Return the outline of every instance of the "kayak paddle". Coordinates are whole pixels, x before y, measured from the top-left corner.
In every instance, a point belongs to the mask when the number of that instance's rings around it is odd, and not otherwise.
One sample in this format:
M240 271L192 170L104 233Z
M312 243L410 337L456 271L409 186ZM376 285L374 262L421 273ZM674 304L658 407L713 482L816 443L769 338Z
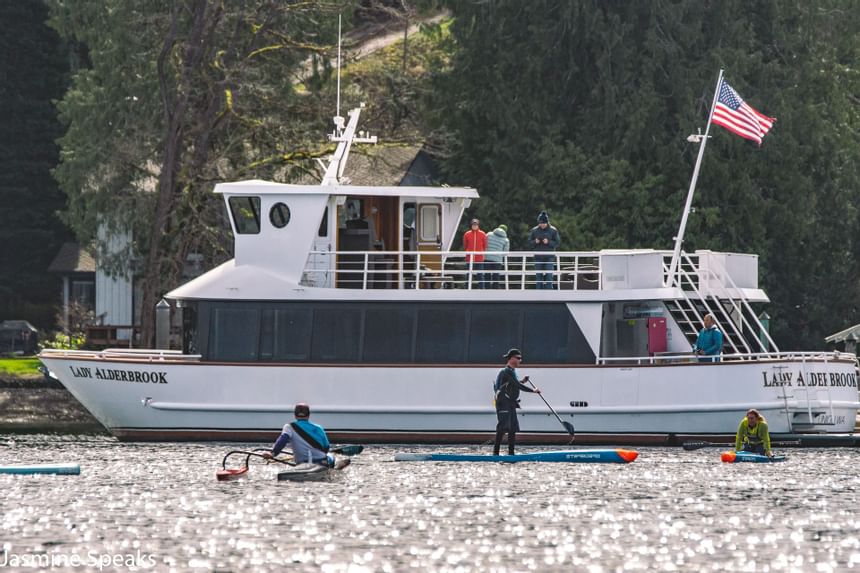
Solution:
M543 393L538 394L552 413L570 435L573 436L575 435L575 430L573 425L569 422L563 421L557 413L543 396ZM535 389L537 388L532 381L528 379L529 384Z
M342 454L346 456L352 456L360 454L363 450L363 445L345 445L343 446L333 447L328 450L332 453Z
M706 441L687 441L682 443L683 450L690 451L708 447L733 447L734 443L714 443ZM798 446L802 443L799 439L794 441L772 442L771 446L783 447L788 446Z

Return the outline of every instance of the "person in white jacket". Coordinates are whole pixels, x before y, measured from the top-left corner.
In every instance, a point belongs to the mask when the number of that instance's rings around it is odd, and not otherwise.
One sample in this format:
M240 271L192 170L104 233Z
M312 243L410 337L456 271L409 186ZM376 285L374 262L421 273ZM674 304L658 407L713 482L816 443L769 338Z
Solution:
M510 242L507 236L507 225L501 224L491 232L487 234L487 243L486 252L484 257L485 267L489 279L488 288L500 289L505 287L506 280L500 280L500 272L503 268L505 253L509 252Z

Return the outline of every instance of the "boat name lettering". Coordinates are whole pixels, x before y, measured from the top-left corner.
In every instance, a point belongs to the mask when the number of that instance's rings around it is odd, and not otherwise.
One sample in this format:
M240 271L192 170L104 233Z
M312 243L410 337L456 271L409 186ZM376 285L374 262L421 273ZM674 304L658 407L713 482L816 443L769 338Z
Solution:
M138 383L150 383L167 384L166 376L166 372L145 372L127 370L95 368L94 373L90 367L80 367L70 366L71 374L77 378L94 378L102 380L111 380Z
M846 417L843 415L834 416L829 414L818 414L813 419L813 424L820 425L840 425L846 423Z
M764 387L800 386L811 387L857 387L857 379L855 373L833 372L808 372L804 374L801 370L796 373L783 371L777 372L766 372L762 372Z

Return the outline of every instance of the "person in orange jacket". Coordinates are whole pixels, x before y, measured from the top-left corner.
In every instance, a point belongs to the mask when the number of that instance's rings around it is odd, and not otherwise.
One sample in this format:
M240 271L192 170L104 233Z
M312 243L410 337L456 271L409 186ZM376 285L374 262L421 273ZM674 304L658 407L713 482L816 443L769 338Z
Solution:
M465 258L467 265L471 263L471 269L476 271L475 277L472 283L472 288L485 289L484 262L484 258L483 254L476 254L485 252L487 247L487 234L480 229L480 221L476 218L471 220L470 225L470 229L464 233L463 240L463 244L464 250L475 255L467 254Z

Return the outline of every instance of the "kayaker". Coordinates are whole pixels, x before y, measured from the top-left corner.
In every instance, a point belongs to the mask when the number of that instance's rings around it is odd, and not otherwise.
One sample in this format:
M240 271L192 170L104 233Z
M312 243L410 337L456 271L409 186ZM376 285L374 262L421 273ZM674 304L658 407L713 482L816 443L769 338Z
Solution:
M768 427L766 420L758 410L754 409L750 409L741 421L737 431L735 447L735 451L743 451L755 453L762 455L772 456L770 439Z
M294 409L295 421L284 425L282 432L272 448L271 453L266 452L261 455L268 459L278 456L287 444L292 444L293 457L296 463L312 463L334 467L334 455L328 454L330 443L325 431L321 426L309 421L310 413L309 405L304 403L297 403Z
M516 436L519 426L516 411L519 406L519 397L520 391L541 394L540 390L536 388L532 389L519 381L516 371L522 360L522 353L517 348L512 348L503 356L507 361L506 366L499 371L494 387L495 391L495 405L497 413L497 424L493 455L499 455L501 442L506 433L508 437L508 454L514 456ZM522 382L528 382L530 377L526 376Z

